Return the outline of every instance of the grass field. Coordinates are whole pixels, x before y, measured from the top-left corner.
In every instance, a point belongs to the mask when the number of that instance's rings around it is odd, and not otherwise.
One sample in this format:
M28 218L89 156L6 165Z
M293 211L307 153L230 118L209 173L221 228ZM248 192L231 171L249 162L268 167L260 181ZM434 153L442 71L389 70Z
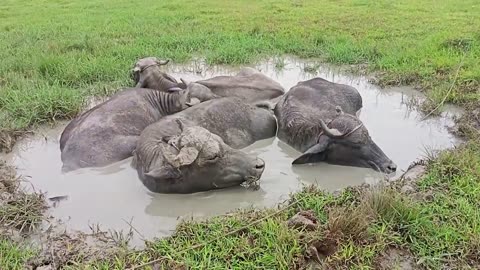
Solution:
M464 106L469 111L480 107L480 3L475 0L456 1L452 0L397 0L319 0L200 1L92 0L2 0L0 8L0 150L10 148L18 137L36 125L72 117L82 110L88 97L94 95L111 95L118 87L131 85L129 70L138 58L146 56L169 58L178 63L187 61L193 57L203 57L211 64L246 64L266 57L290 54L306 58L315 57L329 63L359 65L377 76L381 85L405 84L418 86L426 92L430 100L424 107L427 111L444 100ZM327 269L376 269L381 266L388 250L399 250L418 267L438 270L440 266L456 269L478 269L480 264L480 145L477 129L467 131L469 141L465 146L442 154L429 162L427 174L415 186L415 196L401 194L395 186L377 191L350 189L337 198L313 189L292 196L296 205L238 233L223 237L226 232L240 228L257 218L266 216L276 210L247 212L199 223L182 224L174 237L152 243L146 250L111 256L111 260L89 263L92 267L102 269L121 268L166 256L160 265L180 268L183 263L194 269L286 269L304 265L305 257L313 256L309 247L316 246L316 250L333 252L323 262ZM27 259L35 256L35 252L0 236L0 269L22 269ZM312 232L293 230L286 226L286 220L301 209L312 209L319 221L319 228ZM37 214L15 210L14 215L17 220L37 218ZM476 126L477 116L468 116L462 126ZM216 238L220 238L191 250L181 251ZM10 209L0 204L0 210Z
M480 78L480 5L476 0L458 1L449 0L435 1L386 1L354 0L332 1L293 0L289 1L145 1L110 0L98 1L3 0L0 9L0 95L1 145L5 147L12 143L16 135L34 125L72 116L81 110L85 96L93 94L107 95L120 86L130 85L129 70L138 57L153 55L179 62L187 61L193 56L205 57L209 63L243 64L272 55L293 54L302 57L319 57L330 63L347 64L367 64L370 71L377 71L382 84L408 83L422 86L435 103L441 101L455 79L455 84L446 101L461 103L479 101L478 89Z

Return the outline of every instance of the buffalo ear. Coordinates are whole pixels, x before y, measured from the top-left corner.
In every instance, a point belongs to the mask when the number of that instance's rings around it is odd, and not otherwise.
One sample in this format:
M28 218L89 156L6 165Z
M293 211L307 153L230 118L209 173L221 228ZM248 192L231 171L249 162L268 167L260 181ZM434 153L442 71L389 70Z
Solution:
M140 68L138 67L134 67L131 71L131 77L132 79L136 84L139 83L140 77Z
M183 89L179 87L172 87L168 89L167 88L167 92L176 92L184 90Z
M167 65L170 61L170 59L163 60L159 60L159 59L155 57L155 60L154 60L157 64L161 66L162 65Z
M180 78L181 83L178 83L178 86L183 89L187 89L187 87L189 83L189 82L182 78Z
M324 160L324 152L327 148L329 143L329 138L325 136L321 136L319 142L310 148L292 162L292 164L302 164L319 162Z
M165 143L169 143L169 141L175 136L171 135L173 136L166 136L162 137L162 141Z
M191 107L200 103L202 102L197 98L190 98L190 101L187 101L186 104L187 106Z
M170 168L163 167L161 168L156 168L144 174L146 176L153 177L151 178L158 179L176 179L180 178L180 174L175 170L170 169Z
M173 83L174 83L178 84L177 80L173 77L170 75L166 73L162 73L163 77L168 80L172 82Z
M182 148L175 159L179 166L177 167L186 166L192 164L197 158L199 154L199 151L194 147L185 147L183 148Z
M176 118L175 121L179 127L179 128L182 133L185 129L185 126L183 122L178 118Z

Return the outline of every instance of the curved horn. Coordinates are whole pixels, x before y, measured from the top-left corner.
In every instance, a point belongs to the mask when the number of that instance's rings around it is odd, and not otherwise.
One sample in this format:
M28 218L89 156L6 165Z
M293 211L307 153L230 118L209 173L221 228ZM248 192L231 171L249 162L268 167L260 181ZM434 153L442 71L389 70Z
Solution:
M181 82L185 85L185 87L189 85L187 84L191 83L183 78L180 78Z
M334 138L338 138L343 136L345 135L338 130L336 129L331 128L333 129L328 128L327 126L321 118L320 120L320 124L323 131L328 137Z
M184 126L183 122L179 119L178 118L176 119L175 120L179 127L182 133L184 130Z
M132 72L137 72L141 71L140 67L136 66L132 69Z
M158 65L164 65L168 64L170 60L168 59L166 60L165 60L161 61L163 60L157 61Z

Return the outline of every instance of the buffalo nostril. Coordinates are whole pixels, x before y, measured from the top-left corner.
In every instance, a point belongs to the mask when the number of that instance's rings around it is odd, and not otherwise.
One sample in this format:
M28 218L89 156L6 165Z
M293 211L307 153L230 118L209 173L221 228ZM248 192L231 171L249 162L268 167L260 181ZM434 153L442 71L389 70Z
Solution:
M397 168L396 164L392 164L394 163L390 164L387 168L391 171L394 172L398 169Z
M255 165L255 169L264 169L265 167L265 162L263 160L259 159L258 158Z

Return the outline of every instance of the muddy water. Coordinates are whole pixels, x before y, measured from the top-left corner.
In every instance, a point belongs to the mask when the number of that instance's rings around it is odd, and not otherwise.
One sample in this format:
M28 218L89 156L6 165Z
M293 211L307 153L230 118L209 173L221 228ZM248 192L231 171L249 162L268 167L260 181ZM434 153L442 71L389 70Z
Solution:
M52 216L64 220L71 229L88 230L90 224L99 224L104 228L127 231L130 227L129 223L142 234L137 234L135 244L141 243L140 239L165 236L171 233L178 221L178 217L204 217L226 213L237 208L253 205L257 207L271 206L288 198L288 194L301 188L303 184L315 183L321 187L331 191L351 185L376 182L384 176L368 169L321 164L292 167L291 162L299 153L275 138L259 141L244 150L256 154L266 161L266 169L262 177L261 189L257 191L247 190L241 187L186 195L175 195L153 194L147 191L138 179L136 173L130 166L130 159L100 169L84 169L64 174L62 173L58 139L66 122L53 129L42 129L35 135L19 142L12 153L5 157L7 161L17 166L21 174L26 175L37 190L47 192L47 197L68 196L51 209ZM253 66L279 82L287 89L293 86L299 81L319 76L332 81L349 84L357 88L363 97L364 107L361 112L360 117L368 128L373 139L398 166L397 177L413 161L426 153L425 149L441 149L452 147L457 140L448 133L447 128L453 124L450 117L455 111L443 112L442 117L420 121L421 115L410 108L413 101L422 98L420 94L409 88L394 88L382 90L368 83L367 78L342 75L337 70L324 67L313 73L304 72L305 67L311 67L315 62L302 62L287 58L285 67L279 71L275 67L275 60ZM170 66L170 73L177 78L196 80L219 75L235 74L239 68L217 67L208 68L200 63L193 63L188 66Z

